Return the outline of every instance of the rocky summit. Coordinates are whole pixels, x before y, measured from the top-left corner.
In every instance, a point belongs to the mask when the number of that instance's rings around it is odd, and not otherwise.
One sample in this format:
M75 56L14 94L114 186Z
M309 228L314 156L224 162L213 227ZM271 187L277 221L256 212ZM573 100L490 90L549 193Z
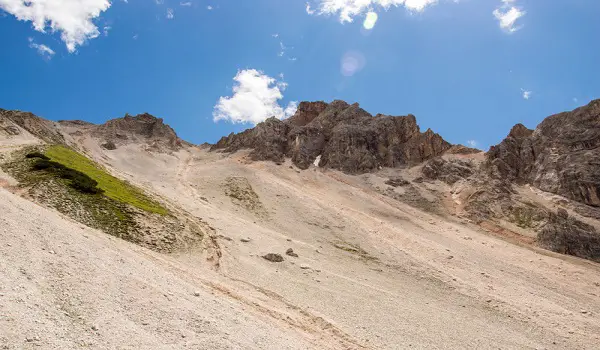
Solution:
M173 151L181 149L185 145L189 145L177 136L175 132L170 126L165 124L162 118L158 118L148 113L145 113L134 116L127 114L123 117L109 120L105 124L97 125L80 121L59 121L60 125L69 130L72 135L76 136L82 133L87 133L102 141L102 147L109 150L113 150L120 146L135 143L144 144L159 151Z
M504 141L497 146L491 148L487 155L486 167L491 176L521 183L528 183L544 191L558 194L591 206L600 207L600 100L596 100L571 112L565 112L548 117L533 131L520 124L515 126Z
M253 160L269 160L281 163L286 157L291 158L294 164L301 169L306 169L317 160L318 166L339 169L349 173L361 173L384 167L394 167L417 164L433 157L441 155L453 146L430 129L422 133L413 115L401 116L388 116L380 114L373 116L355 104L350 104L338 100L331 103L319 102L301 102L294 116L282 121L272 117L253 128L238 134L232 134L219 140L211 149L233 152L243 149L253 149L250 155Z

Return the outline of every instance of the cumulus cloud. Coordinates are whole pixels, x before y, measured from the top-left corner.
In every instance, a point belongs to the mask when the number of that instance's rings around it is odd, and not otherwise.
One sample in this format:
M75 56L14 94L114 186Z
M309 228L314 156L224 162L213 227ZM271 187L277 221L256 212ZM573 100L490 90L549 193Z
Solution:
M98 29L92 20L98 17L111 6L109 0L0 0L0 9L15 16L19 20L32 22L34 29L41 32L46 32L49 28L51 32L61 32L61 38L65 43L69 52L74 52L78 46L82 45L88 40L98 37L100 33Z
M472 148L477 148L478 144L479 143L475 140L468 140L467 142L467 146L468 146Z
M272 78L260 71L253 69L247 69L245 70L240 70L234 78L233 96L227 97L221 97L214 108L213 115L213 120L216 122L222 120L228 121L234 123L248 123L257 124L271 117L275 117L279 119L284 119L290 117L296 112L297 106L297 102L293 101L283 108L278 102L283 98L283 92L287 87L287 83Z
M188 2L190 1L186 2L180 2L180 6L187 7L188 7L192 6L192 2Z
M526 89L521 89L522 95L522 96L525 100L529 100L531 98L532 92L533 91L524 90Z
M170 8L168 8L167 11L166 18L169 19L173 19L174 17L174 10Z
M515 0L502 0L502 5L493 11L493 14L499 22L500 27L504 30L509 33L513 33L517 31L523 27L521 26L517 26L516 22L519 18L523 17L526 13L525 11L515 5Z
M317 7L313 9L310 3L307 3L306 11L308 14L337 15L341 22L352 22L355 16L370 12L377 7L387 9L393 6L398 7L402 6L411 11L421 12L427 7L438 2L438 0L316 0Z
M35 49L38 53L41 56L45 59L51 59L55 54L54 50L45 45L36 43L33 38L28 38L29 43L29 47Z

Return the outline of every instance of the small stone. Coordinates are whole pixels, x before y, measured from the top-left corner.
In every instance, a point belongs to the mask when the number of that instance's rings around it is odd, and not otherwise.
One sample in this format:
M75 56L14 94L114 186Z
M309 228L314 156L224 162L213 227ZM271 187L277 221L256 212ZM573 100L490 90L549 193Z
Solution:
M194 296L199 297L200 296L200 292L196 291L195 293L194 291Z
M270 253L263 256L262 257L267 260L271 262L283 262L284 260L284 259L280 254Z
M491 303L492 301L492 299L487 299L486 301L487 303Z
M581 310L582 315L583 314L587 314L589 312L586 310Z
M288 250L287 248L286 255L290 256L295 257L297 258L298 256L299 255L295 253L292 248L289 248Z
M243 238L239 240L242 241L240 242L247 243L251 241L251 239L247 238Z
M454 258L455 257L451 255L446 258L449 259L449 260Z
M302 269L307 270L305 269L310 269L310 266L306 264L301 264L300 267Z
M98 331L98 327L96 325L92 325L91 329L94 331Z

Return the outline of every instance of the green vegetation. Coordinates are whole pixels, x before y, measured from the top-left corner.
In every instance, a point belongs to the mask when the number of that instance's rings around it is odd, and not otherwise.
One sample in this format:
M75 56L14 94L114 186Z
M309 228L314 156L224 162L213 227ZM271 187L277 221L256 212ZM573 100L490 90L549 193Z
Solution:
M203 236L202 221L198 224L183 220L171 214L168 210L149 198L138 188L107 173L102 167L83 155L65 146L38 146L29 146L16 150L0 162L0 168L16 179L23 194L35 202L58 211L83 224L103 231L114 236L158 251L169 252L179 245L199 244Z
M535 228L539 223L545 219L545 213L533 205L525 202L526 206L522 206L510 208L510 221L517 225L518 227L526 229Z
M67 167L62 164L42 158L36 160L32 167L35 170L45 170L56 174L63 179L70 180L70 186L83 193L96 194L100 194L104 192L103 190L97 187L98 183L85 174L76 170Z
M44 154L53 161L84 174L93 180L97 182L97 186L104 191L104 195L119 202L131 205L148 212L164 215L168 214L168 210L159 204L147 197L143 192L131 185L109 174L90 159L71 149L61 145L55 145L49 147Z
M29 159L37 158L45 160L50 160L50 158L45 155L44 154L37 151L32 151L34 152L27 153L25 157Z

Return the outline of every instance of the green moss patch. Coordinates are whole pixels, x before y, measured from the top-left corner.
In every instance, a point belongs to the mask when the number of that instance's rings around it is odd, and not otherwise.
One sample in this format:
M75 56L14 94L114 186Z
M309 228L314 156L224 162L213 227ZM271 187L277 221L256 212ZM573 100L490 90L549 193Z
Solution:
M168 214L168 210L148 197L140 190L124 181L113 176L103 169L96 163L79 153L67 147L60 145L55 145L49 147L44 153L51 161L59 163L68 168L73 169L85 175L91 179L97 182L97 187L104 191L104 195L112 199L122 203L127 204L145 211L162 215Z

